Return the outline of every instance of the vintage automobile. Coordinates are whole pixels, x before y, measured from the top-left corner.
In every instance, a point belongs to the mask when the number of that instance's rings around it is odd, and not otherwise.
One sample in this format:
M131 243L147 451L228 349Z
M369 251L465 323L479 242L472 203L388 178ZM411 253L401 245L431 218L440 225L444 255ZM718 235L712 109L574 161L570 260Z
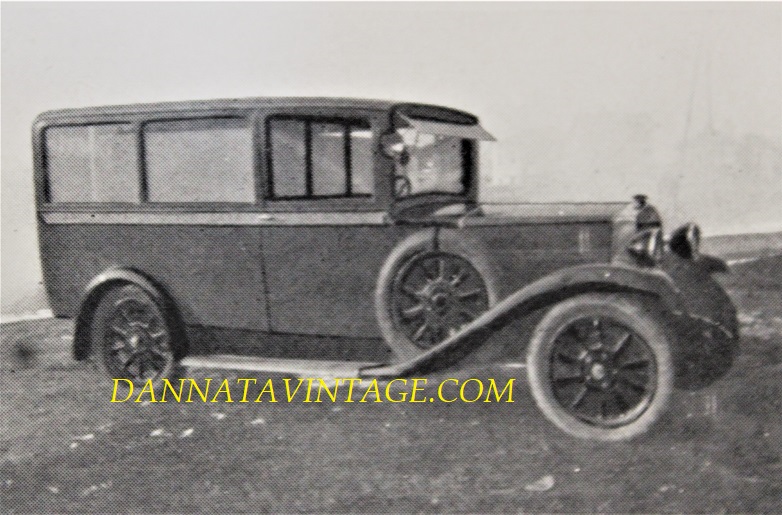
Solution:
M641 194L628 203L481 204L479 200L480 148L493 139L473 115L454 109L422 104L346 99L265 98L171 103L60 110L40 114L33 127L37 207L41 255L50 304L57 317L75 317L74 356L80 360L91 356L108 375L139 381L169 377L179 363L265 370L315 370L338 361L360 377L391 377L430 373L456 364L521 319L536 321L531 337L512 337L512 352L526 357L529 384L538 406L553 423L574 436L604 440L626 439L644 432L660 417L674 387L699 388L726 373L738 348L736 311L711 274L727 270L720 260L699 253L700 229L690 223L665 236L659 214Z

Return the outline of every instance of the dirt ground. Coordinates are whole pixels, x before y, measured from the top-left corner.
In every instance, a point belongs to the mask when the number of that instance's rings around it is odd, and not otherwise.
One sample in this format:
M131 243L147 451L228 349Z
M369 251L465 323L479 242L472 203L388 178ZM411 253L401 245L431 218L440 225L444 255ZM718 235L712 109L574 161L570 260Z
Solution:
M668 414L651 433L631 442L598 444L576 440L553 427L538 412L528 392L523 370L494 366L468 372L473 377L517 378L513 403L349 404L318 403L110 404L111 382L99 376L89 363L76 363L70 359L71 323L47 320L2 325L0 404L2 462L0 466L0 512L229 512L242 511L265 512L454 512L782 512L782 256L736 265L732 274L722 280L741 312L742 353L729 374L710 388L694 393L677 391ZM235 379L241 374L221 371L195 371L193 376Z

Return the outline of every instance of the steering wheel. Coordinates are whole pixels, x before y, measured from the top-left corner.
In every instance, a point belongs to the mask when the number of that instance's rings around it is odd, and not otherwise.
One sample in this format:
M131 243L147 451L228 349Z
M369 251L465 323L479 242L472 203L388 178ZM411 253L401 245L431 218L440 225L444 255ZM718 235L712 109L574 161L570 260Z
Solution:
M412 191L412 185L410 180L407 176L403 175L396 175L395 179L394 188L396 197L401 197L409 195Z

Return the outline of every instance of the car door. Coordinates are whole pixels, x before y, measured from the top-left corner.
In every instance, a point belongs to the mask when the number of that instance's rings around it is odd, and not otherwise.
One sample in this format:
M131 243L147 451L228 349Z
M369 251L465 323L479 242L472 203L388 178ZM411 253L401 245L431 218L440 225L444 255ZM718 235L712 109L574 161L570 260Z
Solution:
M271 331L282 333L364 337L379 337L374 311L373 294L380 267L403 232L390 224L383 208L382 195L378 195L375 153L377 138L372 123L380 123L370 113L327 113L319 109L318 116L295 114L277 114L264 119L267 187L265 205L269 217L262 229L263 252L266 274Z

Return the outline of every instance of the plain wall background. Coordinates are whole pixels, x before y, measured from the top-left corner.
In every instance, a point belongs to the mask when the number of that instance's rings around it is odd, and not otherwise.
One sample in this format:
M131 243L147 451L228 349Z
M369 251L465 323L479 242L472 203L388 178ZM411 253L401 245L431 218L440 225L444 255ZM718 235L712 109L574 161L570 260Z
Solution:
M151 3L125 4L30 3L2 5L2 149L0 190L2 197L2 312L7 314L35 308L40 304L40 278L32 191L30 125L37 113L54 108L153 101L255 96L325 96L370 97L444 104L476 113L498 140L492 173L483 178L482 191L486 199L522 201L622 200L644 191L665 214L668 228L694 218L708 235L782 230L782 3L696 4L660 3L391 4Z

